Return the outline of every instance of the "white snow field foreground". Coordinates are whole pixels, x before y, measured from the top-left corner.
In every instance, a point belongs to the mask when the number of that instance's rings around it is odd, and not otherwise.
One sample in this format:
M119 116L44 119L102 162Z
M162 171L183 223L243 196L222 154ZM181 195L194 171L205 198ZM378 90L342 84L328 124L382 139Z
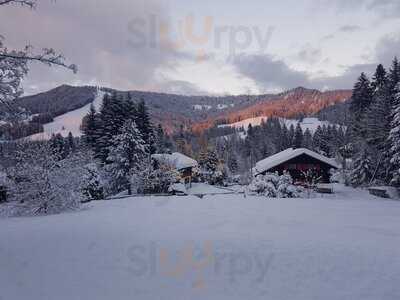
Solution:
M239 195L227 195L207 196L202 199L194 197L154 197L132 198L92 203L79 212L43 217L0 219L0 300L28 299L32 300L117 299L270 299L274 300L313 299L367 300L400 299L400 202L375 198L364 192L341 187L335 194L311 199L269 199Z

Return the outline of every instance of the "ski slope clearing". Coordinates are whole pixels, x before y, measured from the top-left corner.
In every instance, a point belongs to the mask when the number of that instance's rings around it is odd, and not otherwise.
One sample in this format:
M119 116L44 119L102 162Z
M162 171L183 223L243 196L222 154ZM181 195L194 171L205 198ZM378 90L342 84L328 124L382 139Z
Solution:
M80 137L82 134L80 127L82 123L83 118L88 114L91 104L88 104L76 110L75 110L54 118L54 121L50 123L44 125L44 132L33 135L29 137L32 140L49 140L53 134L60 134L64 137L68 136L70 131L74 137ZM99 90L96 95L95 99L92 103L95 107L98 112L102 104L103 98L105 93Z
M108 299L261 299L286 300L291 299L358 300L400 300L400 202L378 199L364 192L336 186L336 194L310 199L270 199L238 195L205 196L202 200L194 196L182 197L154 197L132 198L91 203L83 211L45 217L6 219L0 219L0 298L40 300Z

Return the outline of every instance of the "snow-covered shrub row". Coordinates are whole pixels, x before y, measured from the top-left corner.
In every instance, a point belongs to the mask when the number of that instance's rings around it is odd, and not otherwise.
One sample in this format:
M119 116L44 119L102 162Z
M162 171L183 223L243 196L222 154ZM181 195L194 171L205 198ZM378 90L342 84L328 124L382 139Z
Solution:
M298 188L293 184L293 180L291 176L287 173L280 176L276 173L268 173L265 175L260 175L254 178L248 187L248 189L252 192L272 198L294 198L301 197Z
M89 161L87 155L79 152L71 154L66 158L61 160L54 153L49 143L24 143L19 145L14 158L15 164L7 170L7 177L11 183L8 186L10 198L8 203L2 206L2 214L16 216L60 213L64 211L78 208L82 200L81 183L85 172L84 167Z
M140 193L147 194L168 193L171 186L178 181L179 173L165 165L159 165L158 168L152 168L154 167L149 168L142 172L140 177L138 181L137 191Z

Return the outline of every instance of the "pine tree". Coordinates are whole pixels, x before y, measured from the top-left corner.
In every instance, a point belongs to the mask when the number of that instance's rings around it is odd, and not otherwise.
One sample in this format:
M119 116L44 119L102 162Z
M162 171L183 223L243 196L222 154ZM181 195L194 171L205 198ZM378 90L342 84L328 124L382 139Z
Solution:
M365 135L365 131L363 127L362 122L364 115L371 103L373 98L373 90L370 81L366 75L362 73L355 85L353 89L353 94L352 99L350 105L350 111L352 114L352 119L351 130L353 134L354 138L363 138Z
M313 139L312 135L309 129L310 128L307 128L304 134L303 142L302 147L305 148L312 150L310 149L314 148L312 147Z
M393 96L395 95L395 92L397 85L400 81L400 65L396 56L393 61L392 66L389 72L388 77L389 83L389 87Z
M113 138L119 134L123 124L127 120L120 118L123 114L121 110L121 106L119 102L115 93L111 95L105 94L102 105L100 110L99 119L99 125L97 128L96 133L98 137L95 148L96 155L102 162L106 162L109 152L109 148L112 144Z
M82 193L85 199L85 201L100 200L104 199L104 183L98 167L95 163L90 163L84 167L85 171L82 182L81 187Z
M230 171L234 174L236 174L237 173L239 168L238 163L238 162L237 158L235 154L231 153L229 156L228 161L228 167Z
M286 150L287 149L291 147L291 143L289 135L289 132L286 125L284 124L283 123L281 130L281 139L280 137L281 144L280 151Z
M205 152L202 152L200 156L199 163L200 166L204 171L209 172L215 172L217 169L219 161L218 158L217 153L213 150L209 149Z
M300 123L298 123L296 127L295 133L293 141L293 148L301 148L303 144L303 131L300 125Z
M109 169L113 175L116 182L117 188L121 188L128 187L128 194L132 194L130 179L141 167L146 157L146 150L147 146L141 134L134 121L128 120L123 126L120 134L116 135L112 140L112 144L109 148L109 155L107 159L110 163Z
M156 133L155 144L155 148L157 153L166 153L170 150L168 146L167 139L167 138L161 125L160 123L157 127Z
M390 148L388 139L390 131L391 117L391 106L392 100L390 94L390 88L386 72L382 65L378 65L372 84L374 91L373 100L370 106L367 110L365 114L364 120L366 144L368 151L371 155L375 171L374 172L374 179L379 180L383 182L387 182L389 178L388 170L390 162L390 156L388 155Z
M317 152L322 154L326 154L323 149L324 149L324 143L325 145L324 136L323 128L320 126L318 126L316 132L314 133L313 140L313 150Z
M393 120L392 118L391 128L389 136L389 140L391 148L390 149L390 154L391 158L390 163L391 176L392 178L391 183L396 186L400 186L400 83L397 84L396 90L397 92L393 102L392 112Z
M94 147L96 143L98 128L97 112L93 104L91 104L90 109L88 113L85 117L83 122L82 127L83 136L82 136L84 143L91 147Z
M69 152L69 149L68 145L63 137L60 133L59 133L55 135L53 134L49 142L50 143L50 147L52 151L54 156L58 158L60 160L64 159L68 156Z
M154 154L155 148L155 144L154 146L155 140L154 133L147 107L143 99L142 98L138 105L137 109L136 118L136 123L139 130L142 134L144 140L146 144L150 146L150 152Z
M73 135L72 136L72 132L69 132L67 139L68 147L70 151L71 153L72 151L72 153L76 151L76 146Z
M135 121L137 112L134 103L128 99L124 99L119 95L114 92L111 96L107 94L104 97L102 106L99 113L98 122L96 133L97 138L95 144L94 151L95 149L95 156L105 163L109 153L109 147L112 146L112 141L115 136L119 135L125 122L129 121Z
M288 137L288 141L290 146L288 147L293 147L294 143L295 133L295 128L293 124L291 124L289 128Z
M381 64L379 64L376 70L371 83L371 87L374 94L375 93L379 90L381 90L386 89L387 83L387 73L383 65Z
M359 186L367 184L369 184L372 178L373 174L373 169L371 159L371 157L367 151L365 147L364 149L363 149L359 152L354 164L354 168L350 175L351 184L354 186Z

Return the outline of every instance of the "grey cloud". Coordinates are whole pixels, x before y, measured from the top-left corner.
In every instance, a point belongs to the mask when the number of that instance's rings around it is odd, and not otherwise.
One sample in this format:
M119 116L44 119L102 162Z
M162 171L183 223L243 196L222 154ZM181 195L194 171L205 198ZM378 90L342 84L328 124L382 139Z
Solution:
M345 25L339 28L340 33L341 32L354 32L362 30L363 29L359 26L355 25Z
M379 17L398 18L400 17L400 2L397 0L338 0L334 1L326 0L315 0L315 4L322 9L326 9L326 6L335 6L339 12L343 12L357 10L367 10L376 13Z
M325 41L326 40L330 40L335 38L335 35L333 34L329 34L324 36L323 36L321 40Z
M384 64L388 66L392 61L395 56L399 57L400 59L400 37L399 37L395 35L387 35L380 39L377 44L376 51L377 61Z
M348 66L344 67L344 72L339 76L325 76L321 75L320 77L312 79L310 82L310 87L321 89L348 89L352 88L356 80L360 75L363 72L369 75L373 73L376 67L376 64L356 64L358 65Z
M298 71L291 68L282 60L280 60L268 55L247 55L243 54L238 56L234 59L233 64L240 74L254 80L259 85L261 89L266 90L277 89L275 88L286 89L296 86L307 86L309 83L308 74L304 72Z
M397 0L374 0L367 4L368 9L376 11L378 11L382 16L387 17L399 18L400 16L400 2Z
M319 89L347 89L352 88L353 84L362 72L370 74L375 70L377 64L361 64L344 67L344 71L342 75L338 76L324 76L322 73L318 78L311 77L308 73L300 71L294 70L282 60L275 60L272 56L252 55L242 55L234 61L234 65L241 74L253 80L262 90L266 91L278 88L282 90L293 88L298 86L302 86Z
M320 49L318 49L314 48L309 45L306 45L302 50L301 49L297 55L297 59L304 62L311 64L314 64L320 61L322 57L322 53Z

